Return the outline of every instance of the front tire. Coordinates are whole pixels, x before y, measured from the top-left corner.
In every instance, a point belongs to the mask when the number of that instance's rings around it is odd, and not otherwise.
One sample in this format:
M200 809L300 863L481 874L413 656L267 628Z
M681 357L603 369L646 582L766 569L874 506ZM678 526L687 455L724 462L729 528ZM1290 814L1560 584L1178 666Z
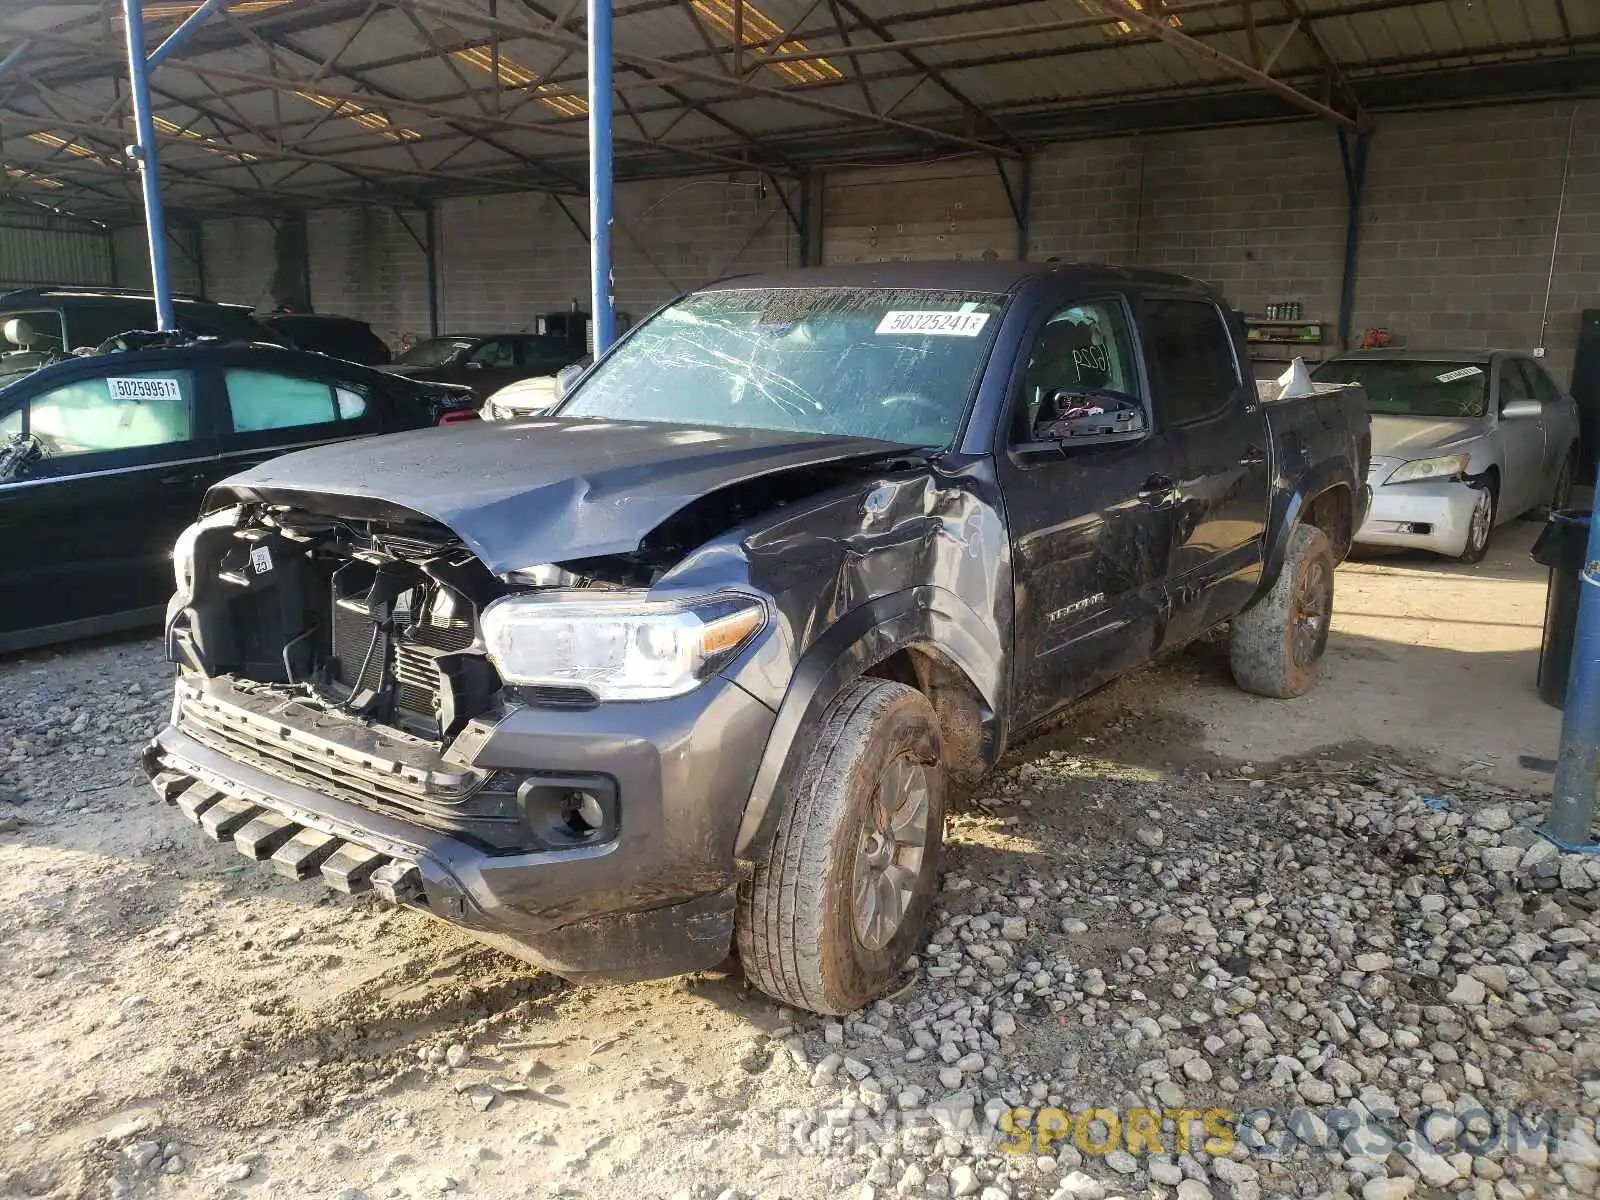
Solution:
M1230 629L1230 664L1237 686L1254 695L1276 698L1293 698L1309 692L1317 683L1331 623L1335 561L1331 543L1321 530L1305 524L1293 529L1285 562L1272 588L1232 621Z
M868 677L851 685L829 706L805 760L779 785L780 823L767 854L740 892L735 943L748 980L775 1000L813 1013L836 1015L857 1010L886 991L915 945L935 891L945 808L945 779L937 719L929 701L912 687Z
M1497 500L1496 491L1492 483L1486 483L1481 489L1469 521L1466 545L1458 560L1465 564L1475 564L1483 561L1487 554L1497 515Z

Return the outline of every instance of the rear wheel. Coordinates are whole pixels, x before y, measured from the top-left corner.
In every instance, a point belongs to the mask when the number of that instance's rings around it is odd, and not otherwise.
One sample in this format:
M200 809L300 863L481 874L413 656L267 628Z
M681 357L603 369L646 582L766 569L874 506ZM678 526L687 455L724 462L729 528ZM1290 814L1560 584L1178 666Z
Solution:
M913 688L883 679L861 679L830 704L806 760L779 786L782 809L773 844L739 895L737 949L748 979L780 1002L817 1013L843 1014L861 1007L886 991L914 947L935 890L945 804L945 781L938 726L931 703Z
M1330 541L1320 529L1303 524L1292 531L1285 561L1274 586L1234 620L1230 628L1230 663L1236 683L1248 693L1275 698L1297 697L1311 690L1318 681L1332 615L1335 561Z
M1569 507L1576 473L1576 449L1563 460L1547 503L1535 510L1533 514L1537 519L1547 519L1550 513L1563 510Z
M1465 547L1458 560L1469 565L1481 562L1486 556L1495 523L1497 500L1495 489L1491 481L1480 488L1478 497L1470 518Z

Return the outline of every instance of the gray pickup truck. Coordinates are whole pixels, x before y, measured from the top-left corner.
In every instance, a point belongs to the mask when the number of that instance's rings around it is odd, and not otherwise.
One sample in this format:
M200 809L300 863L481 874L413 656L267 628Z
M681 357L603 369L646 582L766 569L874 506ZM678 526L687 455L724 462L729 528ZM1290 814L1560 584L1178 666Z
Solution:
M1335 568L1367 510L1368 419L1359 387L1324 387L1302 398L1263 401L1249 375L1240 322L1214 290L1178 276L1096 266L954 263L829 268L723 281L672 302L569 386L554 415L310 449L218 484L177 547L167 649L179 669L172 721L144 754L154 787L207 834L284 873L412 906L569 978L639 979L716 966L735 948L751 981L777 999L818 1013L850 1012L889 988L914 947L936 884L948 780L978 775L1019 739L1090 690L1228 621L1235 678L1257 694L1292 697L1313 686L1329 629Z

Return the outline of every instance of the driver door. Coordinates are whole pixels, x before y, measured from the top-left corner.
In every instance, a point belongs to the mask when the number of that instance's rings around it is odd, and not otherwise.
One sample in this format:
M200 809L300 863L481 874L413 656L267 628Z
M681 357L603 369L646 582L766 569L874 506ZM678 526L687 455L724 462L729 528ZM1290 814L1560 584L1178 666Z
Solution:
M518 359L515 341L511 336L488 339L472 351L466 362L466 380L479 395L486 396L519 379L522 375L517 365Z
M217 471L217 448L199 392L199 372L141 369L120 363L64 381L58 373L0 418L0 430L39 439L44 455L0 482L0 648L133 626L147 619L158 620L172 589L171 549L176 536L194 517L205 488Z
M1509 403L1539 399L1530 386L1516 359L1507 355L1499 360L1496 371L1495 409L1503 455L1504 475L1500 485L1499 512L1505 516L1517 515L1544 499L1554 480L1553 474L1547 477L1545 469L1546 447L1545 423L1543 417L1506 420L1501 414Z
M1142 408L1147 428L1151 427L1148 394L1126 297L1115 293L1072 300L1048 312L1034 332L1025 370L1015 385L1007 446L997 459L1011 533L1015 604L1015 699L1019 726L1032 723L1152 656L1164 625L1166 576L1173 530L1173 459L1165 437L1158 432L1128 444L1074 447L1039 439L1054 417L1052 398L1058 393L1113 393Z

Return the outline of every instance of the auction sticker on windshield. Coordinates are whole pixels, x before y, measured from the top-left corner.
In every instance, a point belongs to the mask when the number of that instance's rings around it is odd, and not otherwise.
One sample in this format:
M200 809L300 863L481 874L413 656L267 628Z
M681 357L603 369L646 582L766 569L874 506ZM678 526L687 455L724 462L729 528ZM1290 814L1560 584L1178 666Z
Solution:
M126 401L153 400L182 400L179 381L174 378L148 377L108 377L106 381L111 399Z
M876 334L910 334L967 337L977 337L985 329L990 313L947 311L890 311L882 319L876 330Z
M1468 378L1482 374L1482 369L1477 366L1469 366L1442 373L1436 377L1436 382L1446 383Z

